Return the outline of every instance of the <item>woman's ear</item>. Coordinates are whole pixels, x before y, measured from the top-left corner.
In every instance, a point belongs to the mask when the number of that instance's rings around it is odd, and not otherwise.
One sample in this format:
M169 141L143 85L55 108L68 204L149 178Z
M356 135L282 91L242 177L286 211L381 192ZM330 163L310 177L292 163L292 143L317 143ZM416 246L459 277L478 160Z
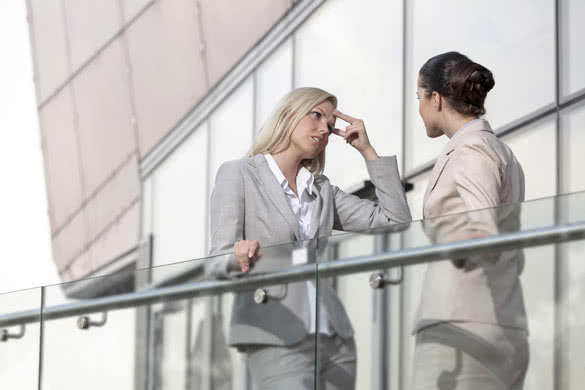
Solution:
M438 92L434 91L432 93L431 100L431 104L434 105L432 106L438 110L436 111L441 111L442 109L442 97Z

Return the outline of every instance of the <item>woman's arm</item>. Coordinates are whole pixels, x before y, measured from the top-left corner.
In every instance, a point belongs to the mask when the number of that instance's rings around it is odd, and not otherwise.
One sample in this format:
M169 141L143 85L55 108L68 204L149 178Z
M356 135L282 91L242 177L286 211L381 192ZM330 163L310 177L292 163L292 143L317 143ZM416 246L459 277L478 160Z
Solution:
M378 202L362 199L354 195L345 193L337 187L333 186L335 206L334 228L338 230L351 231L357 231L386 226L392 223L410 222L412 219L402 184L400 180L397 164L396 156L382 157L375 160L366 160L367 168L378 198Z
M228 278L232 269L232 264L236 264L233 252L234 243L244 238L244 225L245 207L243 179L237 161L230 161L221 165L216 175L215 184L210 201L210 226L211 242L210 257L223 254L229 255L209 260L206 266L206 272L216 278Z
M440 237L440 243L485 237L498 234L499 230L498 213L502 211L498 207L500 203L500 196L502 181L496 153L491 148L488 143L480 138L469 143L463 145L455 151L449 162L455 171L454 182L456 190L467 211L463 215L448 217L444 217L444 223L449 224L449 219L464 218L465 222L456 230L449 233L447 237ZM453 261L456 267L471 270L478 264L494 264L500 257L500 252L496 251Z
M349 123L345 131L337 129L333 130L335 134L344 138L346 142L358 150L365 160L371 180L375 187L379 202L377 203L348 194L333 186L335 206L334 228L339 230L352 231L358 231L385 226L391 223L411 222L411 216L398 170L396 157L379 157L370 142L363 121L335 110L335 116Z

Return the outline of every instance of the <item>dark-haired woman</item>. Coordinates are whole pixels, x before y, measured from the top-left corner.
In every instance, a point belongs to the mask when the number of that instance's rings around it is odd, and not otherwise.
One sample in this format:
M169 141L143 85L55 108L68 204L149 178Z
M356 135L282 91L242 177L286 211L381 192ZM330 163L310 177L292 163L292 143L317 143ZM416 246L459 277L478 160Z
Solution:
M524 260L522 251L508 251L503 253L474 255L467 258L429 264L415 325L416 343L414 362L413 388L417 390L428 389L522 389L528 363L527 323L520 280ZM438 158L431 175L424 199L423 210L425 231L432 241L438 243L474 238L519 229L519 206L498 206L522 202L524 198L524 175L521 166L508 146L496 137L488 122L480 117L485 113L484 104L487 94L495 84L492 72L458 52L448 52L429 59L419 71L417 94L420 114L424 122L428 137L435 138L445 135L450 139Z

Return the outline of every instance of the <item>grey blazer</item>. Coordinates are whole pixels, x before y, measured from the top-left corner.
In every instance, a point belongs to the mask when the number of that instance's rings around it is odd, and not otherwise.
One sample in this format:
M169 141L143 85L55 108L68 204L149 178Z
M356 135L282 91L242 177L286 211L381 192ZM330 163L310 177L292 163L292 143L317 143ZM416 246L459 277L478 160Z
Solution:
M253 272L271 272L292 266L290 250L301 246L298 222L290 207L280 186L262 154L250 158L226 162L218 170L210 205L211 255L226 254L207 263L207 273L217 278L239 277L241 273L229 273L228 265L235 260L232 253L234 243L241 239L258 240L266 254L254 265ZM399 175L395 157L383 157L373 161L366 161L370 177L376 188L379 204L346 193L330 183L327 177L322 175L315 178L313 189L314 203L313 207L310 238L326 237L331 235L333 229L348 231L358 231L411 220L410 213ZM269 294L283 298L262 305L256 304L253 299L253 291L236 294L232 310L229 343L235 347L250 344L291 345L302 340L308 333L308 324L310 316L306 282L299 282L281 286L268 287ZM353 330L342 304L329 284L319 284L319 296L328 313L333 330L343 338L352 338ZM286 243L294 243L272 248L267 247ZM308 262L316 261L313 255Z
M519 231L520 223L520 204L524 199L524 174L521 166L508 146L496 137L486 120L476 120L469 123L452 137L439 156L430 177L423 204L424 228L433 243L444 243L461 238L462 233L479 231L490 235L505 232ZM471 256L465 260L465 267L457 267L452 261L442 261L429 264L426 272L421 300L415 323L415 332L427 326L438 322L453 321L478 322L523 329L527 327L522 290L519 277L524 267L524 258L521 250Z

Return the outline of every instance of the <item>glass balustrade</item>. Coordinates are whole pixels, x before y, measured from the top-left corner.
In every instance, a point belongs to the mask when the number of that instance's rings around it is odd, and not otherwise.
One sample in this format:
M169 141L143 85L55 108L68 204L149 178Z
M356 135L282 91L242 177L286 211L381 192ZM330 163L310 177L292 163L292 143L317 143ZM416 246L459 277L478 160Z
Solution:
M242 272L232 253L91 279L0 295L0 329L6 329L7 342L0 343L0 383L3 388L36 389L191 389L330 388L383 389L454 388L467 384L476 388L507 388L523 382L525 388L577 389L583 381L585 318L581 303L585 297L585 192L581 192L353 233L339 233L332 236L262 248L248 272ZM27 331L20 337L22 323Z

